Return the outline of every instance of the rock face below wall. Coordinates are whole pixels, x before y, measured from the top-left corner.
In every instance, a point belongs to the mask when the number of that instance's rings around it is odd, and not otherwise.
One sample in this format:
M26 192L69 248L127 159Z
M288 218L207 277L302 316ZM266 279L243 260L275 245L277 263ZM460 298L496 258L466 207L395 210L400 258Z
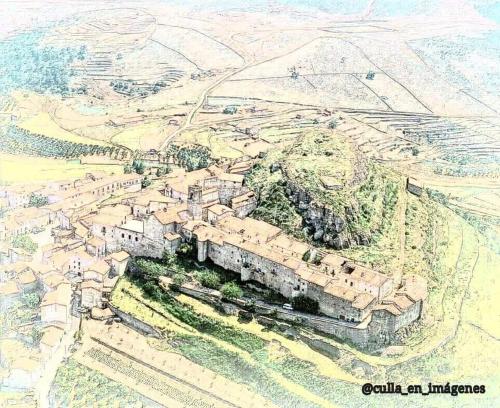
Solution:
M303 220L305 232L316 241L321 242L336 249L344 249L349 247L354 244L361 245L365 245L369 244L369 237L359 234L354 234L348 231L347 227L347 223L353 220L358 210L350 202L344 209L344 214L335 213L332 209L325 206L314 201L309 193L299 186L291 181L287 179L286 184L286 192L290 200L295 206L297 210L301 215Z

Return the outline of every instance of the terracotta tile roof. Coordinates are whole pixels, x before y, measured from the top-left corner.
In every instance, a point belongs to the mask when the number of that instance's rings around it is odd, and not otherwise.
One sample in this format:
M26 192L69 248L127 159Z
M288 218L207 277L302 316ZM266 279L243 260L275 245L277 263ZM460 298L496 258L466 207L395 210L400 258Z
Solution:
M88 240L87 239L87 244L92 246L96 247L100 246L105 245L106 242L103 239L96 236L93 236L93 237Z
M11 280L6 282L2 284L0 284L0 295L4 296L15 295L19 293L19 290L16 283L15 282Z
M43 334L40 343L50 347L53 347L60 343L61 340L64 334L64 330L58 327L54 326L48 326L43 330Z
M179 222L185 221L181 217L180 213L188 208L186 203L182 203L182 204L175 206L163 211L156 211L153 215L161 224L166 225L171 224L175 222Z
M93 289L99 291L103 290L102 289L102 283L97 282L93 280L86 280L81 283L81 287L82 291L86 289Z
M262 244L277 236L282 230L279 228L265 222L248 217L243 219L238 218L233 216L229 216L217 222L216 226L221 229L229 233L238 234L247 239Z
M24 285L31 284L36 282L36 278L32 271L30 270L28 270L19 275L18 278L19 282Z
M232 207L246 204L248 200L251 200L256 199L255 193L251 191L248 192L232 198L231 201L231 205L234 206Z
M71 301L71 288L69 284L60 284L56 290L46 293L43 298L41 303L41 307L49 306L55 304L65 306L69 306Z
M108 273L110 269L110 265L105 261L103 260L99 260L94 263L90 265L89 264L88 270L91 271L96 272L102 275L104 275Z
M224 205L220 204L214 204L210 206L209 205L208 210L217 215L221 215L227 213L234 213L234 211L230 208Z
M112 253L110 256L110 258L118 262L121 262L129 258L130 258L130 256L127 252L123 251L119 251L119 252Z

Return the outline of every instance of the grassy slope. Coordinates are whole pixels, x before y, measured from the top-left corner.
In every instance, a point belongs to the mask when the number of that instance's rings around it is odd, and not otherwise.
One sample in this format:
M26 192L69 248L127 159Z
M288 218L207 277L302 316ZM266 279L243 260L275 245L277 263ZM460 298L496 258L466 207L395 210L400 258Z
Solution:
M139 288L134 288L130 281L122 279L113 294L113 304L167 331L172 343L176 349L199 364L205 365L234 380L246 383L256 391L271 399L280 406L288 407L295 406L334 406L341 402L343 397L349 394L352 383L356 383L356 379L324 356L311 350L303 344L291 341L276 333L263 330L263 327L254 322L249 324L242 324L234 317L228 317L220 315L207 305L182 295L177 299L193 308L196 312L214 319L221 325L236 330L232 336L228 330L223 336L216 334L207 334L203 331L198 331L174 318L166 318L156 314L152 316L151 312L134 299L127 296L121 289L126 288L136 295L144 297ZM164 310L163 306L156 301L146 300L148 304L160 310ZM241 337L242 335L249 340L245 343L236 343L230 336ZM276 357L273 348L278 341L281 351L280 357ZM234 367L235 359L243 367L238 370ZM254 344L249 349L247 344ZM309 381L313 377L317 381ZM290 370L293 365L296 369Z
M297 236L303 237L301 217L287 198L284 185L286 180L280 171L271 172L270 168L273 163L281 163L291 181L305 189L316 202L332 209L334 213L346 221L345 234L368 236L375 246L379 241L383 241L377 250L372 251L372 259L368 257L362 261L375 266L381 266L380 259L387 259L384 254L377 255L381 247L397 247L394 243L388 244L384 237L390 234L391 240L399 232L395 230L398 220L398 208L404 200L403 178L394 172L376 163L366 163L368 174L362 182L353 186L348 185L354 174L354 167L360 165L354 153L341 135L325 130L308 132L297 144L282 151L271 152L248 176L248 183L251 188L260 193L260 204L254 216L276 225ZM338 191L325 190L320 179L325 176L335 178L345 187ZM353 217L348 217L345 207L352 207Z

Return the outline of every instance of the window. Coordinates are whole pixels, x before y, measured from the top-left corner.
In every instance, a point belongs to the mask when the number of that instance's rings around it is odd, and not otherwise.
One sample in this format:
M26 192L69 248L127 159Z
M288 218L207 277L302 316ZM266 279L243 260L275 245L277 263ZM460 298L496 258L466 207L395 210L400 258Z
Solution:
M103 234L106 234L106 227L103 226L101 230Z
M130 239L131 241L131 237L132 238L130 234L128 236L129 241Z
M352 287L353 286L353 282L350 282L350 286Z
M138 237L136 235L135 239L136 243L138 241Z
M125 238L125 234L123 232L121 235L122 238Z

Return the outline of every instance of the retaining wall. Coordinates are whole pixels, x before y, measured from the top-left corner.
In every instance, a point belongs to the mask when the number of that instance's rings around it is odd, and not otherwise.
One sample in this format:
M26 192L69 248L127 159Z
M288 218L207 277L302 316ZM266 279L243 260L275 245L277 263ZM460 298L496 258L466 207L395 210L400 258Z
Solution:
M143 334L151 336L157 338L162 338L162 335L160 331L152 326L136 318L128 313L124 312L117 308L112 306L113 305L108 305L109 309L114 313L121 319L123 323L137 331Z

